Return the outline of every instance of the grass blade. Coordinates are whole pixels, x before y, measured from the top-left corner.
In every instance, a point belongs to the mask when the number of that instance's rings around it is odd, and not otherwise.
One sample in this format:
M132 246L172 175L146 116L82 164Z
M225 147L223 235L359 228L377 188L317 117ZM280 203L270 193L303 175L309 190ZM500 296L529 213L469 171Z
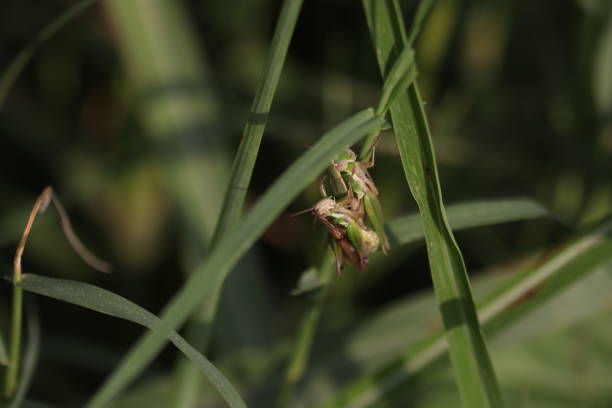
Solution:
M418 7L414 17L408 37L407 44L412 47L413 46L417 36L420 34L422 26L424 22L427 18L436 0L421 0ZM395 9L398 15L402 15L398 6L395 2Z
M214 235L213 242L217 242L219 238L225 235L236 223L242 210L263 135L271 106L285 61L289 45L292 37L303 0L284 0L270 49L257 90L251 107L250 112L234 162L221 216Z
M390 106L400 95L404 93L410 84L415 80L417 75L414 58L414 51L410 47L405 47L395 63L385 81L380 101L377 110L377 114L382 115L387 112Z
M391 69L389 74L385 79L381 96L376 111L377 115L381 116L385 116L390 106L397 98L402 96L408 87L417 78L417 73L414 58L414 51L409 47L405 47L400 55ZM380 131L372 133L365 139L360 152L360 159L363 161L369 161L372 157L374 147L379 137Z
M450 347L450 355L463 405L467 407L499 407L503 405L500 392L478 320L463 259L447 221L446 214L443 206L435 159L427 122L417 88L414 84L409 88L407 97L398 99L390 107L393 125L406 177L421 214L434 286ZM375 1L365 0L364 4L381 71L385 76L390 65L398 56L396 50L406 45L406 36L398 1Z
M491 200L473 201L451 205L446 208L447 215L450 226L454 231L475 227L499 224L507 222L537 218L551 215L550 211L537 202L529 199L501 199L497 200ZM389 239L396 244L405 244L417 241L423 238L424 234L420 214L411 214L390 221L386 226Z
M612 220L607 220L599 225L594 231L565 246L540 266L526 271L511 281L492 291L479 305L479 317L485 333L489 336L497 335L514 323L530 314L588 274L612 263L612 241L609 235L612 230ZM329 403L325 407L361 408L366 407L404 382L435 366L446 356L448 345L441 332L437 332L416 344L412 344L401 357L381 369L350 384Z
M201 300L210 298L211 294L216 292L231 269L239 259L297 194L318 176L327 166L330 160L343 149L352 144L383 124L383 120L375 116L372 109L368 109L355 115L330 131L314 146L299 159L273 184L240 225L221 241L204 264L197 268L177 295L172 299L163 313L161 323L156 329L142 337L123 360L119 366L86 406L91 407L103 407L115 397L157 354L165 342L163 331L175 328L184 322L190 312Z
M28 291L80 306L101 313L133 322L153 330L159 326L160 319L145 309L126 299L110 291L82 282L52 278L25 273L19 285ZM173 330L165 330L162 334L190 359L196 363L211 383L219 392L231 407L246 407L239 394L221 372L201 354L188 343L177 333Z

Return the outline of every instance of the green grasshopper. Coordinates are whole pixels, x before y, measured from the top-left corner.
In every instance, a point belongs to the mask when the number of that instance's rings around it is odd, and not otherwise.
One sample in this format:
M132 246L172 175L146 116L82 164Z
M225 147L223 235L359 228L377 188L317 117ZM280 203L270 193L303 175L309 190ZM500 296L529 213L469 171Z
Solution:
M378 235L362 223L360 213L351 210L338 203L332 198L327 197L322 199L316 203L314 207L299 212L292 215L297 215L306 212L310 212L322 223L333 238L332 244L336 258L336 270L339 275L342 274L344 258L362 270L366 267L369 255L378 249L380 242Z
M331 181L335 191L346 195L342 202L353 211L361 214L365 213L367 220L373 228L380 240L383 253L387 254L389 249L389 243L384 230L384 223L380 203L377 197L378 191L367 169L374 166L374 153L370 162L359 162L355 153L351 149L347 149L332 161L329 167L329 172L331 176ZM323 195L326 195L322 184L321 189Z

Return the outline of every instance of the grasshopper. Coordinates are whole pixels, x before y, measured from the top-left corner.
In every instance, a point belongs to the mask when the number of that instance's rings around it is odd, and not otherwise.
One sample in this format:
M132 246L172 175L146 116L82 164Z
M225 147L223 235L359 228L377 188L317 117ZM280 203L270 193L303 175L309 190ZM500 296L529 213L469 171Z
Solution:
M367 220L378 236L380 241L383 253L387 254L389 249L389 243L384 230L384 224L381 207L378 198L378 191L367 169L374 166L374 153L371 162L359 162L355 153L351 149L347 149L332 161L329 167L329 171L334 189L340 193L347 196L342 200L351 210L361 214L365 213ZM321 187L322 194L325 195L323 184Z
M343 269L343 261L345 257L351 263L355 265L362 270L366 267L369 255L378 249L380 242L378 235L362 223L360 213L347 208L337 202L332 198L328 197L322 199L316 203L314 207L301 211L293 215L297 215L306 212L310 212L322 223L333 238L332 244L336 258L336 271L341 276Z

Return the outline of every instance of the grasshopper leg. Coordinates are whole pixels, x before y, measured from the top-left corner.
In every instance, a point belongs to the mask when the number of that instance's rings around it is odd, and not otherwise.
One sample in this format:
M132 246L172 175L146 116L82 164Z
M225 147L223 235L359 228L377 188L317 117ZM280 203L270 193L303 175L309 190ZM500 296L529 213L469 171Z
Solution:
M378 200L375 195L371 194L367 194L364 198L365 210L367 216L374 229L380 240L382 249L384 254L387 254L389 250L389 244L388 239L384 231L384 225L381 206Z

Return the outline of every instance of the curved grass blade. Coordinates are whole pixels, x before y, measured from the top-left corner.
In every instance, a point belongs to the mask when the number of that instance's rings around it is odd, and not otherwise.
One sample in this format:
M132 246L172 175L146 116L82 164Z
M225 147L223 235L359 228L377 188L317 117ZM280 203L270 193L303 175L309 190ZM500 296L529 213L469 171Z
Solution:
M192 273L187 282L171 301L163 312L160 324L152 331L145 334L122 361L119 366L86 406L90 408L103 407L115 397L157 354L165 342L163 333L178 326L183 323L192 309L204 299L209 299L218 289L231 269L240 258L288 204L298 194L326 168L330 160L341 151L383 124L383 119L376 117L372 109L367 109L355 115L330 131L289 168L269 189L239 225L227 236L222 239L206 261Z
M527 270L511 281L494 290L480 302L479 317L487 336L495 336L542 306L590 273L612 264L612 240L609 235L612 231L612 219L603 222L591 232L569 244L564 246L539 267ZM327 408L359 408L368 407L382 396L409 380L441 364L448 351L448 344L442 332L438 332L415 344L411 344L403 355L386 366L351 383L329 403L324 406Z
M68 8L59 16L43 28L29 44L24 47L5 69L0 77L0 109L2 108L12 86L19 75L30 61L35 53L41 45L48 40L71 20L77 16L98 0L83 0Z
M25 344L21 373L16 392L14 397L8 408L18 408L22 406L28 390L35 372L36 365L38 361L40 349L40 341L41 335L39 314L33 299L27 299L25 310L26 318L26 330L27 340Z
M453 231L476 227L492 225L508 222L550 216L550 211L539 203L529 199L519 199L481 200L455 204L448 206L446 210L450 226ZM412 214L389 221L386 226L387 233L391 241L397 245L406 244L420 240L424 235L420 214Z
M87 283L69 280L51 278L32 274L24 274L19 285L25 290L86 308L104 314L133 322L153 330L159 327L160 319L145 309L126 299L114 293ZM215 366L173 330L164 330L163 335L191 360L195 362L204 373L207 378L231 407L247 407L233 386Z
M470 408L503 406L503 401L478 320L463 259L449 226L443 204L435 159L427 122L417 88L414 84L409 88L407 96L396 100L391 106L391 115L404 170L409 185L421 213L433 282L448 341L456 380L463 405ZM406 44L406 36L399 4L396 0L364 0L364 5L381 72L386 75L389 65L398 57L397 50Z

